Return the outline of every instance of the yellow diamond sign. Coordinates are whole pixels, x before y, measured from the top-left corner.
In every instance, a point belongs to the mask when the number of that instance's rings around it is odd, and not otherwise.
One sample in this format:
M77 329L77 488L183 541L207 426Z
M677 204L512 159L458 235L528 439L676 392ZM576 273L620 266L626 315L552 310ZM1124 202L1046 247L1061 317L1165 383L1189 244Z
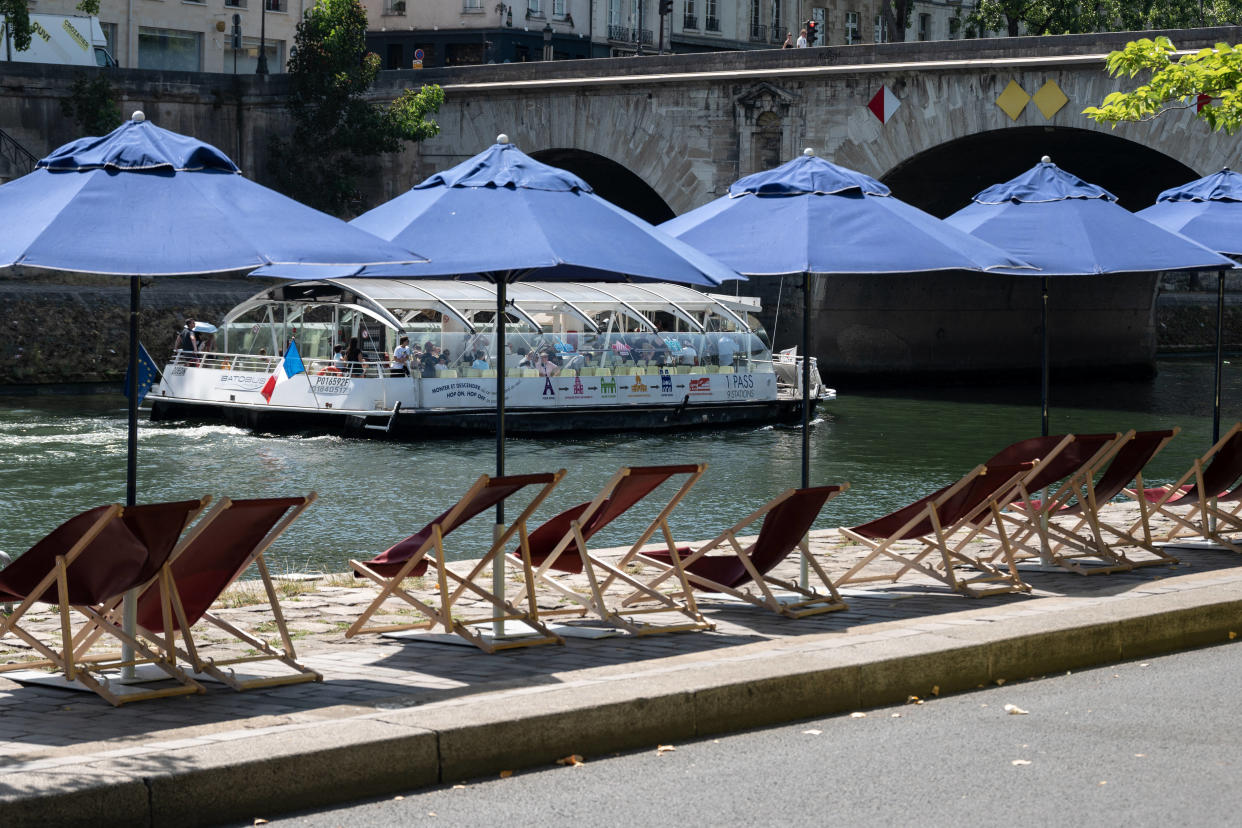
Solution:
M1012 120L1016 121L1031 98L1012 78L1008 85L995 102Z
M1050 119L1068 102L1068 98L1054 81L1049 80L1039 89L1031 99L1039 109L1046 119Z

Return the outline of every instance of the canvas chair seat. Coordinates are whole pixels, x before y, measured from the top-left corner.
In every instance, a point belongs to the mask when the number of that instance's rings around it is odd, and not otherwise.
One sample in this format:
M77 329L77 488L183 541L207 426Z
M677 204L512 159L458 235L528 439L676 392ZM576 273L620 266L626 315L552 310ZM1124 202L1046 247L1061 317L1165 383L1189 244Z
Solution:
M867 546L870 552L835 582L837 587L850 583L880 581L894 582L911 572L917 572L948 585L952 589L972 597L1001 593L1029 591L1030 587L1020 578L999 511L1018 497L1020 481L1034 468L1030 462L1005 466L977 466L959 480L892 513L862 525L838 530L842 535ZM982 548L975 549L971 543L988 527L997 537L1003 566L994 565ZM869 575L860 574L879 560L898 564L897 572ZM964 565L979 574L964 579L958 576L957 569ZM897 544L909 540L916 548L911 550ZM939 559L937 566L927 560L934 555Z
M1126 490L1128 494L1143 504L1149 504L1152 511L1170 519L1174 524L1164 539L1168 543L1188 535L1198 535L1233 551L1242 552L1242 546L1225 533L1242 530L1242 456L1242 421L1233 426L1173 484L1158 488ZM1221 504L1239 504L1231 508L1222 508Z
M788 490L698 549L678 548L677 555L690 583L698 590L726 593L792 618L846 609L846 605L829 577L810 553L807 533L827 503L850 487L846 484ZM769 573L795 550L799 550L826 593L820 593L788 580L775 579ZM675 565L674 556L667 550L645 551L641 556L664 567L663 577L670 575ZM737 535L761 517L764 521L754 542L744 548ZM793 600L783 600L772 591L773 586L794 594ZM749 584L760 590L758 595L742 590ZM707 554L715 549L724 549L721 553Z
M681 577L681 601L650 587L625 569L658 531L669 546L676 546L666 518L703 475L707 466L700 464L621 467L592 500L566 509L530 533L528 544L530 573L528 579L572 604L567 608L542 610L542 615L591 615L627 633L638 635L712 628L697 610L687 582ZM611 563L591 553L586 544L590 538L651 495L660 487L677 477L685 477L681 486L665 503L619 562ZM576 588L549 574L553 572L586 575L586 589ZM538 604L535 589L527 589L514 600L533 609ZM649 617L664 614L673 616L676 620L664 624ZM522 557L520 549L508 558L510 566L517 566ZM624 595L609 595L614 588L624 589ZM624 596L628 610L620 612Z
M356 576L369 579L381 590L345 634L348 638L364 633L395 632L414 629L436 630L459 635L487 652L537 644L564 642L541 622L537 605L524 612L513 602L504 600L482 584L480 575L502 555L502 551L516 534L522 550L527 549L527 520L565 475L564 469L555 473L491 477L483 474L455 504L414 534L367 561L350 560ZM536 492L518 516L464 576L450 569L444 547L445 538L470 520L529 488ZM409 623L380 625L368 623L387 600L396 598L412 606L426 620ZM476 627L510 620L519 621L534 629L536 634L502 642L485 638ZM420 600L401 587L404 579L423 576L432 571L436 579L437 600ZM455 617L454 608L467 593L489 605L489 615L481 617ZM522 585L529 591L531 583L529 577Z
M184 672L100 612L102 606L119 603L125 592L138 587L163 566L186 524L207 504L207 499L124 507L117 505L96 507L68 520L0 572L0 600L19 603L11 614L0 620L0 637L14 633L45 659L0 666L0 673L50 666L63 674L65 679L92 690L114 706L133 701L203 691ZM83 617L96 636L108 635L133 649L136 660L152 662L174 683L174 687L128 688L121 692L110 684L108 671L136 663L88 655L89 645L80 647L78 638L72 635L73 615ZM60 620L58 645L43 640L20 624L28 610L37 603L56 605Z

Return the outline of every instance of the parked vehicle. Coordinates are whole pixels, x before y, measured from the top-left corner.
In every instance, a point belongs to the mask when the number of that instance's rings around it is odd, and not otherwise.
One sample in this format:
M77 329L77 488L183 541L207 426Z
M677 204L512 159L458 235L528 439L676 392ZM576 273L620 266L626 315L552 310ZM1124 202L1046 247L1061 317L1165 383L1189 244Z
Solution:
M0 58L7 61L85 66L116 67L117 63L107 48L107 41L98 17L49 14L30 14L32 33L30 48L19 51L13 43L8 28L4 26L4 46ZM0 27L6 19L0 14Z

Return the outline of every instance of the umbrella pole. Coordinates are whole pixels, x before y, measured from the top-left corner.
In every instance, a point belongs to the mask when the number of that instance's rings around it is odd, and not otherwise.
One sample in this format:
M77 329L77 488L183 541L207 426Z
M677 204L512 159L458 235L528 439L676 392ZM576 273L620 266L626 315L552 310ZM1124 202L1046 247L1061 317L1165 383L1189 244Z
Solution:
M1219 441L1221 400L1222 396L1224 302L1225 271L1218 271L1218 279L1215 352L1214 396L1212 445Z
M1041 341L1041 436L1049 436L1049 405L1048 401L1049 383L1048 305L1048 276L1043 276L1042 281ZM1048 545L1047 534L1048 516L1044 511L1040 516L1041 528L1041 566L1052 567L1051 553ZM1042 495L1043 502L1048 503L1049 490L1045 488Z
M137 388L138 384L138 369L140 278L135 275L130 277L128 384L127 460L126 473L126 506L134 506L136 502L136 484L138 412ZM137 589L125 593L122 608L122 626L125 633L132 637L136 630ZM133 680L135 673L133 663L134 653L129 644L123 642L121 660L126 663L122 670L122 680Z
M506 367L505 342L506 327L505 323L506 289L509 274L498 274L495 282L497 300L496 333L496 397L497 401L496 422L496 477L504 476L505 390ZM498 551L492 566L492 593L503 601L505 588L505 553L503 549ZM496 504L495 540L504 533L504 503L503 499ZM498 619L493 621L493 636L498 639L504 636L504 622ZM527 596L533 601L533 596Z
M802 334L801 348L802 352L802 444L801 467L801 488L809 488L810 412L810 327L809 322L811 297L810 292L810 271L803 273L802 291L803 295ZM809 582L809 568L806 554L802 554L801 559L800 586L805 590Z

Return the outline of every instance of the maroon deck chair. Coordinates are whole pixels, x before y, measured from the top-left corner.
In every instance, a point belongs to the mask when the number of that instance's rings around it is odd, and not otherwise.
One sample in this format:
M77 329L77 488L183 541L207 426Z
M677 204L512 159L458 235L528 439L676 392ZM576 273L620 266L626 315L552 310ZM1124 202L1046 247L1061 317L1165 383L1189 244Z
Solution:
M1153 543L1149 517L1149 506L1145 498L1139 498L1140 519L1127 527L1118 526L1104 517L1100 510L1134 483L1136 490L1143 490L1142 471L1148 464L1181 429L1170 429L1128 433L1122 437L1119 447L1097 481L1094 475L1087 475L1073 501L1052 512L1048 528L1051 544L1050 551L1054 561L1065 568L1085 575L1127 570L1148 565L1177 563L1177 559ZM1155 557L1137 558L1125 553L1121 547L1140 547ZM1094 558L1104 562L1104 566L1081 566L1079 558ZM1116 539L1111 545L1105 539L1105 532Z
M186 524L203 508L207 499L124 507L114 505L95 508L71 518L0 572L0 601L19 603L11 614L0 621L0 637L13 632L46 660L0 665L0 673L51 666L64 675L65 680L90 689L115 706L132 701L203 691L201 687L173 664L124 631L117 621L106 618L100 608L119 604L124 593L145 583L166 561ZM135 663L110 657L88 656L90 643L106 633L132 649L136 658L156 664L176 686L144 687L114 684L106 671ZM46 642L19 624L35 603L57 605L60 622L60 648ZM82 616L96 633L87 644L72 634L72 612Z
M1029 462L1033 464L1031 471L1019 482L1019 496L1001 510L999 520L1004 523L1007 535L1003 545L1011 547L1016 560L1038 558L1057 563L1051 556L1047 527L1050 516L1071 502L1075 496L1124 443L1120 433L1078 434L1033 438L1014 443L989 460L987 465ZM984 527L983 536L998 541L1002 540L992 528ZM991 559L994 563L1002 553L998 546Z
M541 611L544 616L570 614L582 616L588 613L621 630L637 635L712 628L695 607L689 584L682 578L682 600L654 589L625 569L658 531L669 546L675 543L666 519L706 471L705 463L641 467L621 467L591 501L575 505L545 522L530 534L526 553L519 548L510 559L512 566L520 562L527 582L545 587L575 606ZM686 478L676 492L672 494L619 561L611 562L589 552L586 541L677 476ZM551 576L550 571L585 575L586 589L576 588L564 579ZM537 605L536 591L530 590L517 596L515 603L525 603L533 612ZM678 617L673 623L636 619L637 615L671 614ZM620 612L621 596L610 602L610 590L623 584L628 609Z
M380 592L345 634L348 638L363 633L380 633L416 629L430 630L439 627L446 633L456 633L487 652L538 644L564 642L540 621L537 607L532 602L530 611L519 610L516 605L482 586L480 580L481 573L491 565L502 566L503 549L516 534L522 548L527 548L527 520L566 474L563 469L553 474L536 474L494 477L482 474L455 504L419 531L365 562L350 560L355 576L369 579L380 587ZM467 522L529 487L538 487L532 499L465 576L448 568L443 539ZM426 618L426 622L366 626L369 620L390 597L404 600ZM536 634L503 640L488 640L473 627L510 620L521 622L536 630ZM420 577L434 569L439 602L435 604L416 598L401 587L406 578ZM467 591L491 606L487 617L455 619L452 610ZM528 580L523 585L529 592L532 583Z
M791 618L798 618L847 608L829 577L810 553L808 532L826 504L850 487L846 484L787 490L712 540L695 549L676 552L691 584L697 590L724 593ZM826 594L805 588L794 582L773 577L769 573L795 550L799 549L810 570L815 573ZM672 554L667 550L642 552L642 559L662 566L663 572L647 584L652 587L676 573ZM753 543L744 546L738 534L761 518L763 522ZM793 599L775 594L771 586L794 594ZM760 596L742 588L752 583L760 592ZM707 554L723 546L724 551L718 554Z
M1164 540L1170 542L1185 535L1199 535L1236 552L1242 552L1242 546L1225 536L1223 532L1242 530L1242 518L1238 515L1242 508L1242 422L1236 424L1201 457L1196 459L1189 470L1171 485L1153 488L1129 490L1130 495L1150 505L1150 509L1172 520L1174 525ZM1230 508L1220 508L1221 503L1238 504Z
M296 655L263 554L318 497L312 491L308 496L234 500L224 497L179 543L155 578L146 584L137 601L137 625L142 636L170 656L178 657L190 665L195 673L204 673L238 691L321 679L321 675L296 662ZM233 625L210 611L211 605L252 565L257 569L283 650ZM254 655L214 658L206 656L202 647L196 642L192 630L202 620L258 651ZM292 674L256 677L239 677L233 668L239 664L276 660L292 670Z
M1035 467L1031 462L1005 466L977 466L960 480L886 516L862 525L838 530L847 538L863 544L871 550L862 560L836 581L837 588L849 583L880 581L895 582L912 570L944 583L954 590L972 597L1001 593L1026 592L1031 588L1022 581L1014 563L1012 546L1008 542L1004 524L999 518L1000 509L1018 496L1020 482ZM984 529L988 526L999 541L1004 568L994 565L988 556L970 550L971 543ZM859 574L879 559L888 559L900 565L896 572L864 576ZM959 578L955 570L962 566L970 567L981 574L967 579ZM941 559L937 567L924 560L937 551ZM897 547L901 541L911 541L915 548Z

